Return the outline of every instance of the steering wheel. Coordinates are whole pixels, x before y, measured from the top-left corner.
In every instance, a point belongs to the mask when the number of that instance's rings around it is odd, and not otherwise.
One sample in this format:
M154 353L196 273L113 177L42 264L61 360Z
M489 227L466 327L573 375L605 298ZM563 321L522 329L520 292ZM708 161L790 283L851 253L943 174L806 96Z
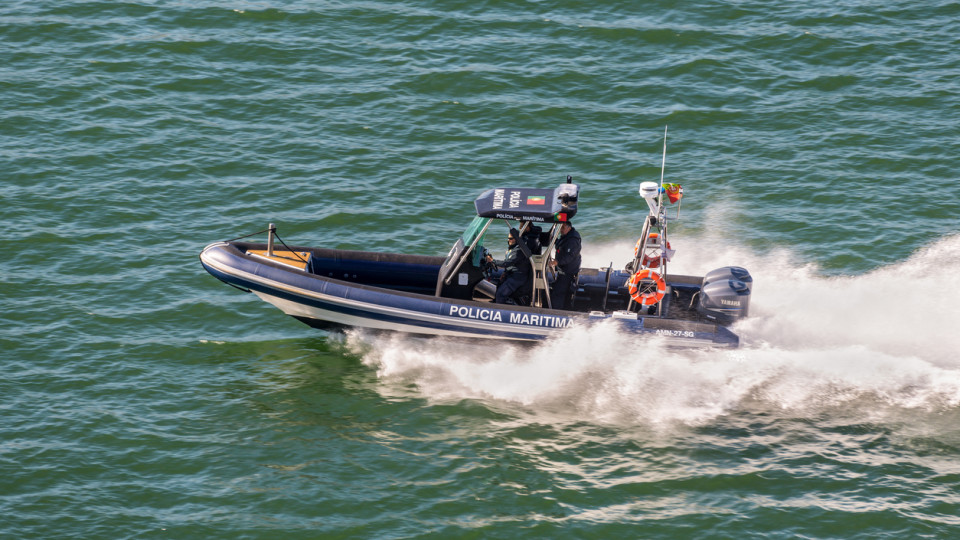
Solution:
M481 271L485 279L491 279L493 275L499 268L487 249L483 248L481 255Z

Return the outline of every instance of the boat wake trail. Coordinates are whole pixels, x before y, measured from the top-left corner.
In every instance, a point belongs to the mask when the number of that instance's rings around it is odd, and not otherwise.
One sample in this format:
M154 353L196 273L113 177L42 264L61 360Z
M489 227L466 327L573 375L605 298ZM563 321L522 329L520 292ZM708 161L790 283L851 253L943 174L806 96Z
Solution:
M953 270L960 266L960 235L939 240L900 263L857 276L827 277L813 265L799 265L787 251L760 255L717 247L713 240L686 250L692 253L711 253L712 259L672 265L671 272L696 274L718 266L718 261L740 260L755 276L751 316L733 328L742 338L740 350L668 351L659 340L621 334L611 325L572 329L559 338L534 346L493 343L467 344L460 341L351 333L348 340L387 384L414 385L421 395L438 402L477 399L512 403L541 414L557 414L567 419L662 426L679 424L697 426L739 411L765 411L793 417L840 413L867 422L903 421L906 416L958 412L960 401L960 275ZM609 246L609 252L626 253L622 246Z

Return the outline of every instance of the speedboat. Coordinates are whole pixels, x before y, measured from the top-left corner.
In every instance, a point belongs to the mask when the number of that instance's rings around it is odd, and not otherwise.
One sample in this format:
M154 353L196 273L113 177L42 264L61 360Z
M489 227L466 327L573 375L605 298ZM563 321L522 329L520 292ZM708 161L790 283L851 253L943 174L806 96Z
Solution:
M641 182L639 192L649 211L642 222L639 239L628 261L620 267L583 268L576 277L572 300L565 309L553 309L552 286L557 278L551 264L562 224L571 220L578 211L580 187L569 178L555 188L492 188L475 198L475 216L445 256L417 255L346 250L323 247L286 246L272 222L266 230L266 244L237 240L216 242L205 247L199 257L204 268L221 281L254 294L289 315L313 327L325 329L352 327L434 336L525 341L543 340L574 328L606 323L639 335L660 336L673 347L738 347L740 338L728 328L748 314L753 279L744 267L724 266L700 276L671 274L666 270L675 253L668 240L668 224L679 218L682 187L675 184ZM484 244L488 234L500 228L518 230L522 235L539 229L534 249L522 242L532 276L523 296L511 304L494 303L496 284L503 270L491 262Z

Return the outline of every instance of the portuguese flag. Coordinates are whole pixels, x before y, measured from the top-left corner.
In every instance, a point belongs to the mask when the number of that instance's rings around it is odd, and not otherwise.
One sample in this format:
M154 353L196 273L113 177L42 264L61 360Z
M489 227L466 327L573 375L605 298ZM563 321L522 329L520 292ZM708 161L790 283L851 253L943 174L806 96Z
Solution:
M671 204L675 203L682 198L683 194L683 189L680 184L672 183L663 183L663 188Z
M545 196L528 196L527 199L526 204L531 205L545 205Z

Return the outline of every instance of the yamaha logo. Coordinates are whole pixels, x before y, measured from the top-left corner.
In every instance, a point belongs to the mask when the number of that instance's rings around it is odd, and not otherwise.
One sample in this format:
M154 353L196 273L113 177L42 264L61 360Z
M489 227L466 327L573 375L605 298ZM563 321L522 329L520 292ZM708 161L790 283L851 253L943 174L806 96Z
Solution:
M738 307L742 304L738 301L733 301L724 299L720 299L721 304L731 306L736 306Z

